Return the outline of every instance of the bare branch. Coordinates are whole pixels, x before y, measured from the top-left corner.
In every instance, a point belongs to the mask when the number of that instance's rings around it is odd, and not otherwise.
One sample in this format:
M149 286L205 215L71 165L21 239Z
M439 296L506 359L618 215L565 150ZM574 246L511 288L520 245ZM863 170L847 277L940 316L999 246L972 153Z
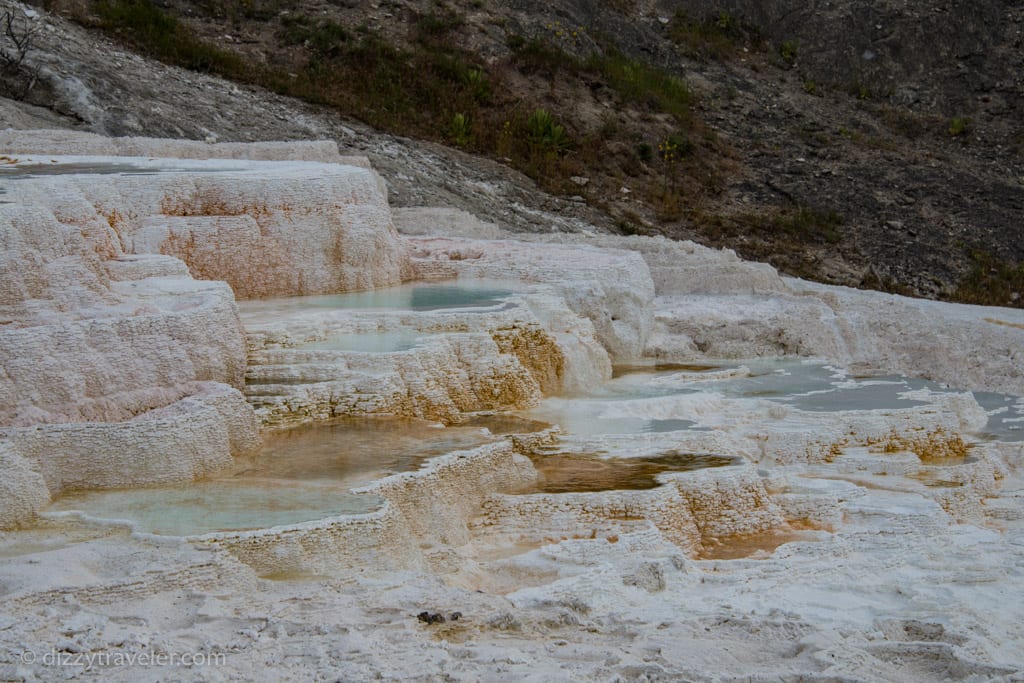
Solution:
M24 99L38 80L40 68L29 68L26 60L34 46L34 41L39 28L39 23L36 18L23 11L5 10L0 16L0 77L0 92L18 99Z

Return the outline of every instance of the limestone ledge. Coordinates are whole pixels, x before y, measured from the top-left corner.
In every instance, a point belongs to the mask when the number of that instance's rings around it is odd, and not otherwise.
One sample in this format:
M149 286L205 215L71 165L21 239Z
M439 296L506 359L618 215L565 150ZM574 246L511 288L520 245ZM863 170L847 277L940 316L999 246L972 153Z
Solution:
M421 207L404 210L398 223L417 251L414 265L421 277L447 277L454 273L505 271L497 262L518 258L522 272L535 271L538 279L576 278L574 259L586 264L593 249L626 249L643 259L657 297L652 309L637 318L639 332L628 340L643 339L645 356L673 361L795 355L821 357L854 371L876 374L900 374L950 383L958 388L1024 394L1024 314L1019 310L951 304L813 283L782 277L769 265L742 261L734 252L659 238L590 234L514 235L515 240L555 260L563 257L564 275L543 268L544 257L512 257L510 248L494 248L478 238L512 238L510 234L459 212ZM624 341L602 320L601 307L581 304L573 310L588 311L603 340ZM613 360L622 361L629 344L612 343ZM568 255L575 244L579 256ZM444 235L459 235L460 239L446 239Z
M835 532L841 527L843 520L843 507L846 502L857 499L864 495L864 489L852 483L828 478L820 479L809 478L795 472L793 475L780 477L779 481L771 481L771 477L765 478L765 487L780 512L790 525L796 528L808 528Z
M678 241L664 237L620 236L597 234L562 234L551 235L529 235L521 238L529 242L587 246L609 249L626 249L637 253L642 257L650 273L657 296L778 294L789 292L789 288L772 265L742 260L732 249L716 249L703 246L688 240Z
M738 433L752 442L756 462L782 464L827 462L835 459L844 448L932 438L939 442L949 439L960 439L962 433L980 430L987 423L987 415L970 393L932 394L929 405L896 409L820 412L785 409L779 413L777 419L741 428Z
M34 320L26 317L0 328L0 361L5 371L0 377L0 391L6 399L0 407L0 425L25 426L34 424L90 421L120 422L184 397L193 381L216 381L239 387L243 385L245 365L244 340L231 292L224 284L169 277L112 283L107 293L111 303L67 311L37 299Z
M357 569L372 568L376 571L408 569L425 570L427 566L415 538L411 535L404 518L393 504L386 503L382 509L368 514L340 516L299 524L245 532L224 532L197 537L192 541L200 546L206 545L224 549L262 576L295 573L309 573L327 576L337 576Z
M221 143L192 140L137 137L110 137L84 132L55 129L31 130L8 130L0 130L0 148L8 154L47 155L76 155L196 159L223 159L285 161L306 161L370 166L364 157L342 157L335 142L331 140L317 140Z
M0 469L4 474L0 481L0 530L12 529L30 523L36 516L51 500L45 480L29 460L24 457L5 439L0 439Z
M565 364L560 387L553 387L553 391L585 392L611 377L611 362L590 320L573 312L562 297L550 287L534 285L510 298L499 310L466 312L441 310L408 312L404 311L370 312L364 311L330 310L292 314L275 313L271 315L243 312L250 355L266 348L288 348L327 340L333 334L389 333L394 332L434 335L467 332L481 332L500 337L501 330L509 328L540 329L556 342ZM550 345L550 339L538 338L537 342L545 347Z
M534 291L515 298L517 305L499 310L469 314L439 311L408 313L366 313L331 311L298 314L284 319L247 317L249 356L246 393L265 425L282 426L343 415L383 413L455 422L466 412L535 406L543 396L568 391L586 391L611 375L611 366L589 320L573 313L561 298L547 291ZM307 349L303 345L329 339L333 334L400 332L424 335L413 349L384 353Z
M872 410L822 411L802 410L787 404L763 399L729 398L710 392L656 397L619 404L609 402L603 412L610 417L643 417L693 421L701 429L656 433L587 436L571 435L563 438L563 446L575 452L610 452L622 457L650 457L670 450L742 456L755 463L770 465L830 462L845 449L860 446L879 446L889 443L898 445L900 451L917 441L933 450L947 443L963 443L961 435L981 431L989 417L970 393L935 393L924 390L913 396L925 404ZM564 399L548 400L557 408Z
M434 546L460 545L468 540L467 522L487 494L528 485L537 475L528 459L519 453L513 443L507 441L433 458L422 470L390 476L353 492L383 497L387 502L380 510L364 515L339 516L313 522L250 532L209 534L194 538L198 542L224 548L263 575L287 572L309 572L332 576L343 575L353 570L371 567L375 570L426 569L430 564L424 550Z
M522 234L514 234L504 231L495 224L482 220L473 214L463 210L444 207L415 206L417 207L394 207L392 213L396 228L402 235L424 237L437 237L479 239L514 239L522 237Z
M120 606L145 601L155 594L172 591L198 594L222 590L226 586L249 592L257 590L257 580L252 570L228 554L205 552L180 539L129 536L116 532L80 546L73 545L49 551L47 571L41 573L38 561L34 556L14 557L4 562L4 580L0 588L6 608L36 611L44 606L48 610L60 605L91 606ZM74 528L74 521L53 521L60 526ZM97 575L97 567L103 567L102 575Z
M685 429L680 431L658 432L648 432L636 434L613 434L587 435L565 434L560 436L557 446L561 452L576 453L611 453L617 458L651 458L671 452L677 453L706 454L738 458L756 462L758 451L757 443L743 435L720 429L695 430Z
M0 455L9 474L4 483L5 496L0 500L0 528L7 528L26 523L55 496L68 491L182 483L201 478L229 465L234 458L253 454L259 447L258 427L251 409L239 391L222 384L197 382L188 396L165 407L142 414L131 420L122 422L87 422L0 428Z
M637 253L620 249L605 249L587 246L546 244L542 247L523 242L495 240L490 241L423 237L409 237L414 272L421 278L454 278L516 279L528 283L541 283L551 285L574 312L592 321L598 338L614 362L622 362L637 358L642 354L651 327L654 286L642 257Z
M786 355L821 357L856 372L871 374L897 374L946 382L960 388L1018 394L1024 393L1024 314L1019 310L940 303L873 292L817 285L790 279L784 280L792 293L668 296L656 299L655 325L645 353L650 357L681 361L708 358L740 358Z
M678 241L660 237L606 235L592 232L533 234L508 232L465 211L441 207L421 207L393 209L394 223L401 234L415 237L460 238L470 240L515 240L533 244L538 249L576 245L584 248L625 249L639 254L647 265L657 295L786 293L790 290L776 270L768 264L741 260L733 250L708 248L690 241ZM426 263L419 263L418 267L431 267Z
M19 157L19 163L68 168L68 174L46 174L18 179L19 201L48 209L62 225L79 227L88 248L107 259L133 253L161 253L182 258L196 278L228 281L239 298L331 293L397 284L408 275L407 254L391 223L388 204L378 176L366 167L312 162L274 162L238 160L197 160L65 156L57 157ZM124 173L103 172L109 166Z
M434 458L420 470L391 476L353 492L383 497L387 502L380 510L364 515L339 516L308 523L247 532L221 532L192 537L193 542L224 548L263 575L311 572L331 576L368 566L384 570L431 569L444 573L456 569L445 564L454 549L473 547L474 538L512 538L547 544L567 537L590 538L600 534L613 540L651 525L660 535L695 557L706 543L715 543L719 537L760 532L783 527L791 521L805 526L817 519L835 523L842 498L824 486L804 492L770 493L762 476L749 465L659 475L660 487L651 490L555 494L505 494L530 487L537 473L523 454L551 441L555 434L546 432Z
M266 352L260 356L263 363L250 370L246 393L261 421L271 427L292 426L306 422L345 415L387 414L436 420L448 423L457 422L465 412L525 407L536 404L541 398L539 384L514 355L501 353L493 338L486 334L459 333L449 335L410 351L379 354L327 351ZM286 383L289 373L295 378Z
M0 372L2 455L6 471L0 526L27 523L50 496L73 489L165 484L205 476L258 446L257 422L237 388L243 386L247 353L234 297L331 292L395 284L408 275L407 251L392 227L383 182L363 160L347 165L333 144L243 146L147 140L111 141L74 134L0 134L0 150L7 155L1 189L16 201L0 203ZM305 161L252 161L259 158L318 159L325 163ZM60 156L92 151L105 156Z
M766 531L783 525L786 520L781 509L772 499L758 473L749 464L687 472L658 474L659 487L645 490L550 494L544 493L515 495L495 494L484 500L480 515L470 525L474 534L488 537L501 534L525 542L554 542L562 538L587 538L616 536L633 530L649 522L667 539L692 556L698 555L706 542L713 542L717 537Z
M470 524L471 533L481 539L503 539L510 544L550 544L560 540L604 538L613 543L621 536L650 526L693 558L725 539L791 529L814 529L835 532L843 525L845 505L865 496L866 487L891 489L934 500L949 517L962 524L1024 518L1024 504L1004 496L999 484L1007 472L996 445L976 445L967 461L935 467L915 454L866 453L867 449L847 449L829 464L803 469L793 468L784 475L768 475L748 464L658 475L659 488L645 490L547 494L493 494L484 500L480 513Z
M925 450L890 451L884 447L848 448L831 464L831 476L847 477L854 481L882 486L878 478L892 477L892 483L886 485L894 489L912 491L937 502L946 513L960 523L986 524L990 515L989 501L993 499L998 510L1008 501L999 502L1003 493L1001 487L1010 471L996 444L974 443L962 449L964 456L935 459Z

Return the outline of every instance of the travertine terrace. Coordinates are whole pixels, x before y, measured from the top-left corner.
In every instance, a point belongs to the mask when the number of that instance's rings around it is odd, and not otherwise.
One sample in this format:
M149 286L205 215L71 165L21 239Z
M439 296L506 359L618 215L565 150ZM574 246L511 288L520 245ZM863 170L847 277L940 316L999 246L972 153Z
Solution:
M0 677L4 680L489 680L1024 680L1024 435L1024 314L1017 310L959 306L809 284L693 243L585 233L521 236L443 206L391 212L384 184L364 159L340 157L332 142L213 144L37 131L0 132L0 464ZM364 475L329 459L333 442L342 450L348 423L377 439ZM274 445L321 427L337 428L314 457ZM405 463L397 437L413 431L439 443ZM204 513L208 525L167 533L163 518ZM159 668L135 665L141 652L180 655ZM260 500L264 490L295 506L294 519ZM448 615L443 624L416 618L421 611Z

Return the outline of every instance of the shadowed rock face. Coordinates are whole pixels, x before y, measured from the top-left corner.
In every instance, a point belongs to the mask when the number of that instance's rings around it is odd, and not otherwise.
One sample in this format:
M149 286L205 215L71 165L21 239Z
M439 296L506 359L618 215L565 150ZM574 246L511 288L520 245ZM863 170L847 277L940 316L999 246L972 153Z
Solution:
M795 3L782 0L763 1L733 0L717 8L729 12L736 21L756 26L776 46L788 40L794 43L799 70L816 83L845 90L863 87L875 96L880 96L911 109L935 105L950 116L974 107L978 93L998 90L1004 106L1019 106L1022 93L1006 87L1012 82L1013 57L1007 50L1020 38L1005 1L926 3L891 0L880 2ZM694 17L703 16L707 4L687 0L660 3L669 10L682 9Z

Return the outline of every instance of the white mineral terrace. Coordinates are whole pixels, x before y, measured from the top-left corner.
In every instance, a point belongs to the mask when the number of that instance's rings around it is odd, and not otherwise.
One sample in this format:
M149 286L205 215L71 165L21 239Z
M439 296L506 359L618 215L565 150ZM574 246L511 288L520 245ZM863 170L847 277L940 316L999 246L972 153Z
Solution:
M0 680L349 680L1024 681L1024 311L923 301L783 279L772 268L690 243L592 234L510 235L463 212L436 207L390 210L385 184L364 159L341 157L332 142L213 144L169 140L117 139L57 131L5 131L0 143Z

